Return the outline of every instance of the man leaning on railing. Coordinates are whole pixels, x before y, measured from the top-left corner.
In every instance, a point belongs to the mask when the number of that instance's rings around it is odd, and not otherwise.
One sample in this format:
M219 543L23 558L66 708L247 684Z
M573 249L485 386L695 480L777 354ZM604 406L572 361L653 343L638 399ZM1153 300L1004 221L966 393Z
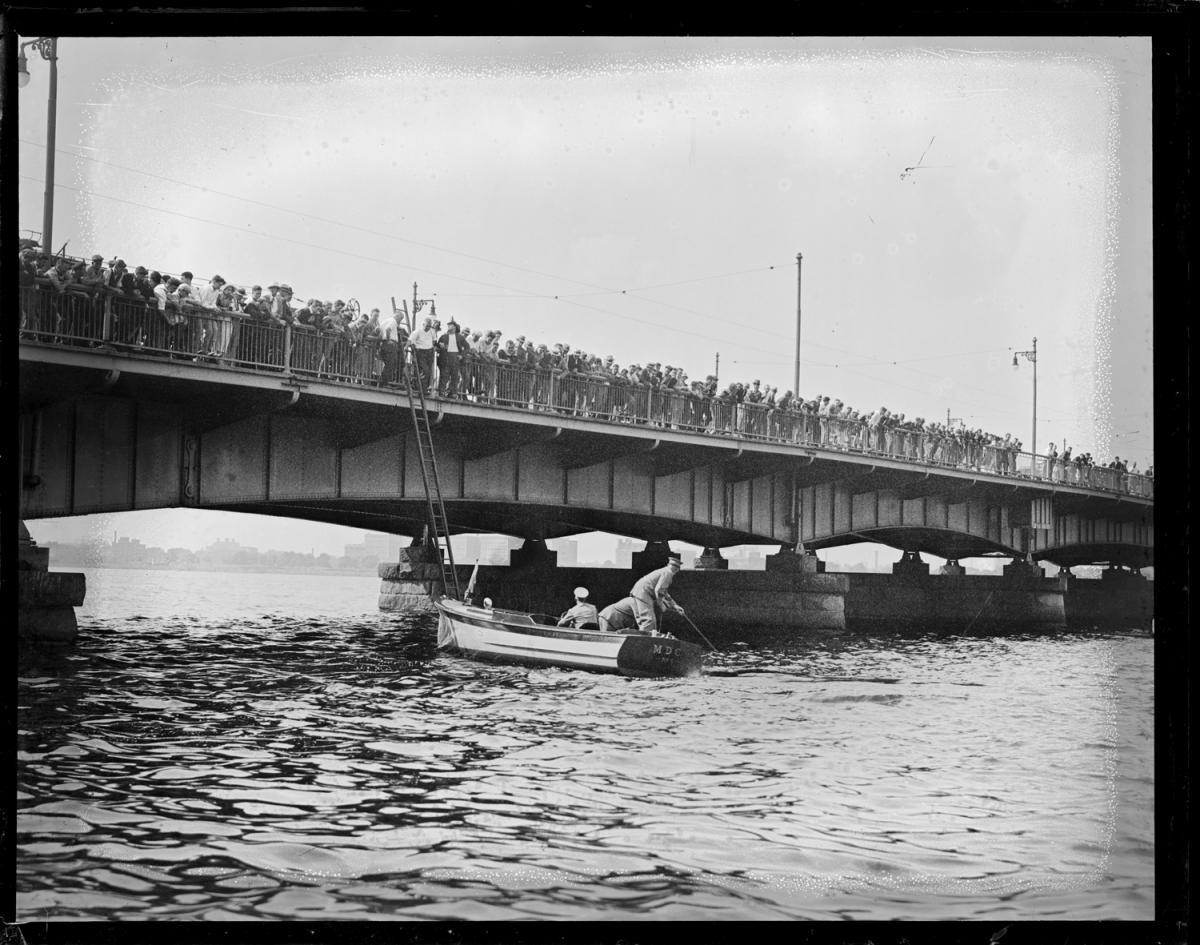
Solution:
M718 394L714 375L690 384L681 369L652 362L623 368L560 342L553 351L520 338L500 348L500 332L491 331L468 340L460 331L453 347L468 366L465 375L444 357L443 394L466 394L478 401L561 411L603 421L638 423L883 454L902 459L1152 496L1152 466L1144 476L1119 457L1101 467L1086 453L1073 456L1069 446L1027 459L1017 438L907 418L882 406L867 416L823 394L810 401L789 391L775 403L775 389L733 382ZM255 285L248 297L218 276L194 298L188 275L167 280L140 267L131 275L122 259L114 259L107 268L63 257L51 258L24 248L20 260L22 338L96 344L106 340L173 357L215 358L275 369L318 369L334 380L359 383L377 375L376 350L382 360L379 384L396 384L407 340L394 315L371 314L343 325L345 307L313 300L305 315L325 319L319 327L302 328L303 344L288 335L300 323L291 306L291 286L272 282L269 296ZM107 320L91 324L98 300ZM425 368L420 379L429 384L433 371ZM441 344L450 349L450 331ZM192 340L180 336L192 329Z

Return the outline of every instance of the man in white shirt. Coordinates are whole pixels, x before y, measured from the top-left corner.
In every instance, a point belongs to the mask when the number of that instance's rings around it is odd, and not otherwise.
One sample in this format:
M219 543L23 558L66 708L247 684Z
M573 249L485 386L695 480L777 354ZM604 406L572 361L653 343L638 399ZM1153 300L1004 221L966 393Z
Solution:
M434 391L434 361L437 336L433 328L433 319L427 316L423 321L422 327L414 332L410 339L410 343L413 347L419 374L418 383L422 384L428 394L432 395Z
M194 296L204 311L200 319L205 333L201 353L214 358L222 358L228 345L232 329L231 320L227 317L218 317L219 299L225 285L225 280L219 275L214 275L208 286L201 288Z
M399 380L399 369L401 350L399 340L399 330L397 321L394 313L380 314L378 309L372 309L372 319L378 315L377 330L380 341L380 355L385 365L379 382L380 386L397 384Z

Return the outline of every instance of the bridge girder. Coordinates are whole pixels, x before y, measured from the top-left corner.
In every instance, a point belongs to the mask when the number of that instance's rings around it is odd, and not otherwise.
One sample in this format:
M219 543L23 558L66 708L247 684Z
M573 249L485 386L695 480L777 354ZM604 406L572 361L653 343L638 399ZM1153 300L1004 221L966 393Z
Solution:
M821 533L801 537L813 548L864 540L945 550L984 545L1010 554L1021 546L1013 537L1032 496L1052 495L1059 546L1038 545L1033 554L1057 560L1080 555L1151 556L1153 501L956 470L921 467L888 458L643 425L619 425L542 411L438 400L435 429L452 527L553 538L595 529L646 538L673 538L707 546L792 542L796 508L792 496L819 488L829 492ZM237 509L387 530L418 528L425 515L406 398L392 390L304 381L229 368L76 349L38 348L30 358L22 344L20 380L22 419L22 514L27 518L178 506ZM925 507L942 509L940 522L964 519L960 539L947 539ZM854 528L860 506L876 509L871 527ZM982 509L1005 520L1003 535L990 522L981 536ZM1098 543L1098 536L1135 534L1139 541ZM889 518L881 512L898 504L903 514ZM923 511L907 516L909 502Z
M451 533L496 533L531 539L551 539L598 531L650 540L674 540L702 546L723 547L745 544L782 543L742 530L616 510L580 508L570 509L542 503L508 503L452 500L444 502ZM419 535L426 520L426 505L423 496L404 499L248 502L205 505L207 510L278 516L412 536Z

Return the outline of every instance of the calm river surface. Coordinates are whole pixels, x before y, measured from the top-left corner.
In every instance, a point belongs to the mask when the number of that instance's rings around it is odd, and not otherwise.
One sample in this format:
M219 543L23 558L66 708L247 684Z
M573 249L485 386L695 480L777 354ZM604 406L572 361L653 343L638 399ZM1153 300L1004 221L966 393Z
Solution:
M1152 919L1154 914L1152 638L1134 634L977 637L821 635L785 644L736 645L710 659L716 674L684 680L635 680L574 671L488 666L436 653L433 621L379 614L375 577L92 570L76 646L23 651L19 683L17 918L177 919Z

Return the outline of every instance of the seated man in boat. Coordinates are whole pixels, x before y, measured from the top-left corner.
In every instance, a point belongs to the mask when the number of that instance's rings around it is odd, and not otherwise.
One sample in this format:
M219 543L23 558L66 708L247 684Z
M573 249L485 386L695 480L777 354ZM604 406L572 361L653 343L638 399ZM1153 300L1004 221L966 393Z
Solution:
M600 630L606 631L628 633L638 633L633 597L626 597L606 607L598 613Z
M675 552L669 552L667 565L651 572L637 581L629 593L634 602L634 609L639 632L653 635L658 633L659 614L667 609L683 614L683 608L674 601L668 591L674 577L681 569L681 556Z
M558 621L558 626L569 626L581 629L598 629L600 625L596 607L587 601L589 591L584 587L576 587L574 591L575 603L570 609L566 611Z

